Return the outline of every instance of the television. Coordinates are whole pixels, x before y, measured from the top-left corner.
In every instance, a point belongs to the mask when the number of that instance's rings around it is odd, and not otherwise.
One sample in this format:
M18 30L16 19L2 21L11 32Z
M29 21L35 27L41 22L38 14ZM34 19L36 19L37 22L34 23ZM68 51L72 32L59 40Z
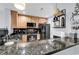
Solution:
M31 22L27 23L27 27L36 27L36 23L29 23Z

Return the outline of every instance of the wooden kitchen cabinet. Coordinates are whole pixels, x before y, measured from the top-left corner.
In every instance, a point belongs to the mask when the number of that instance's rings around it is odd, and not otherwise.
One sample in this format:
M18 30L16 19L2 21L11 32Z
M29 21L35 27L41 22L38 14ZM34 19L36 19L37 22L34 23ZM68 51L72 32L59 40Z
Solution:
M22 35L22 39L21 39L23 43L27 42L27 35Z
M43 24L47 22L47 19L42 17L32 16L28 15L18 14L18 12L11 10L11 27L14 28L27 28L27 23L31 22L32 23L36 23L36 26L37 28L40 23Z
M17 28L17 24L18 14L16 11L11 10L11 27L13 28Z
M40 18L36 17L32 17L32 19L31 19L33 23L36 23L36 27L38 27L38 19Z
M39 19L38 23L41 24L45 24L47 21L47 19L39 18Z
M28 18L25 16L18 16L17 25L18 28L26 28L28 26L26 25L27 23Z

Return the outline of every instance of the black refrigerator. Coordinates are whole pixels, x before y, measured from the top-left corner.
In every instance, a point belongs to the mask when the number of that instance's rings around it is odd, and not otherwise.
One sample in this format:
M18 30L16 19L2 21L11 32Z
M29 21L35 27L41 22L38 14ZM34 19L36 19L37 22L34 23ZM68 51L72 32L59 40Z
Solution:
M39 24L40 32L40 39L50 39L50 24Z

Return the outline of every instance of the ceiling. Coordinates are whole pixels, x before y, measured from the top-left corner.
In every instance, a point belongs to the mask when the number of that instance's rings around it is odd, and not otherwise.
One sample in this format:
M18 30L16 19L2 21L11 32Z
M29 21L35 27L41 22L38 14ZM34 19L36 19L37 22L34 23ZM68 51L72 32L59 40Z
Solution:
M4 9L4 8L12 10L14 10L18 11L18 12L23 14L35 16L46 17L51 17L53 13L54 7L56 7L56 3L26 3L26 9L24 11L18 10L15 8L13 3L0 3L0 9ZM71 3L63 3L65 4L61 3L59 3L58 2L57 7L61 9L65 8L66 9L70 8L71 9L70 7L73 7L75 5Z
M13 3L0 3L0 9L2 9L6 8L11 10L15 10L19 12L19 13L23 13L23 14L37 16L44 17L48 17L52 15L52 12L51 14L53 7L56 5L53 3L26 3L26 9L23 11L18 10L14 7Z

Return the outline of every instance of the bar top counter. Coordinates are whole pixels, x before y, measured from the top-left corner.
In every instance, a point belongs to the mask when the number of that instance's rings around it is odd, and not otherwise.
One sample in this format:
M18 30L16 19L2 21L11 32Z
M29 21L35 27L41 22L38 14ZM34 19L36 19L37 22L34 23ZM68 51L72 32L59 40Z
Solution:
M24 43L22 44L25 44L25 46L21 44L23 43L21 43L20 42L15 40L13 45L9 46L4 46L6 45L0 46L0 55L47 55L52 54L67 48L73 46L77 44L70 42L63 43L65 42L63 42L50 39L46 39L48 40L43 40L31 42Z

